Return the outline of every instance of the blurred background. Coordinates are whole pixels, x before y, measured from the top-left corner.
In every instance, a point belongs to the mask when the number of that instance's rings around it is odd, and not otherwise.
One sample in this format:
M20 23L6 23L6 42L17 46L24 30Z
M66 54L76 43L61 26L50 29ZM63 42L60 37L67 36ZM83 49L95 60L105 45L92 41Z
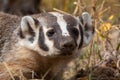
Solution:
M80 15L85 11L89 12L92 17L93 25L95 28L96 34L95 32L94 38L90 45L87 48L83 49L83 55L69 64L69 68L66 69L65 76L64 76L66 79L71 77L74 75L80 79L78 80L89 80L87 79L92 80L91 77L91 76L97 78L96 80L102 80L98 78L106 78L103 80L110 80L110 77L114 78L118 78L114 80L119 80L120 78L120 0L0 0L0 11L6 12L7 13L16 15L20 16L36 14L38 13L52 11L57 11L63 13L72 14L70 15L76 16ZM103 68L96 68L96 66L99 66ZM105 75L103 76L100 75Z
M105 20L106 19L112 15L114 16L114 21L115 23L120 22L120 0L0 0L0 11L21 16L25 15L32 14L49 11L53 11L53 8L58 8L56 9L62 10L71 14L78 15L79 15L84 11L89 11L87 12L92 13L93 7L95 7L95 10L97 14L95 15L101 17ZM78 5L78 10L76 10L76 5Z

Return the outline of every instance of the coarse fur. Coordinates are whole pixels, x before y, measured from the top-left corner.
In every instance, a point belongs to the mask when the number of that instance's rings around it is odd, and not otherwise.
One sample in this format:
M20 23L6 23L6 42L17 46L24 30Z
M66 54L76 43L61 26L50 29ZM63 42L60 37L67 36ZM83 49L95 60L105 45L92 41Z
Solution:
M4 12L0 12L0 54L3 53L4 53L8 52L11 48L11 47L14 43L15 40L11 39L11 38L13 34L15 29L19 26L20 22L20 18L16 16L3 13Z
M17 79L24 78L28 79L37 78L43 78L46 80L62 80L62 74L66 64L76 57L81 54L81 48L89 44L92 39L94 31L91 20L90 15L86 12L83 13L81 17L76 17L69 15L63 14L56 12L50 12L48 13L44 13L31 16L26 16L21 18L16 16L3 13L0 13L0 38L0 51L1 55L0 72L0 80L10 80L14 78Z

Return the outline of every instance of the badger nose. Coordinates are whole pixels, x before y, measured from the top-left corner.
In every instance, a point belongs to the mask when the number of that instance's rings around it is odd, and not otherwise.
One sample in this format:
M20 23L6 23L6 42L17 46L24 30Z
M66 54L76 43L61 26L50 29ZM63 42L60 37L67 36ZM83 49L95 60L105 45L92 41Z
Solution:
M65 38L61 43L62 50L63 49L70 50L75 48L75 43L73 39L71 38Z
M70 42L64 42L63 47L64 48L70 48L74 47L74 45L72 41Z

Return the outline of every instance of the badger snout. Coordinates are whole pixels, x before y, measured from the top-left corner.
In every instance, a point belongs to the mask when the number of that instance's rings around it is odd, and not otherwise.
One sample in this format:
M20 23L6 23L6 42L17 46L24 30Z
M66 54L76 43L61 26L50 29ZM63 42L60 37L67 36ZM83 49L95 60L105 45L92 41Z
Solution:
M76 46L74 39L70 37L62 37L62 39L60 43L61 51L64 52L70 52L74 50Z

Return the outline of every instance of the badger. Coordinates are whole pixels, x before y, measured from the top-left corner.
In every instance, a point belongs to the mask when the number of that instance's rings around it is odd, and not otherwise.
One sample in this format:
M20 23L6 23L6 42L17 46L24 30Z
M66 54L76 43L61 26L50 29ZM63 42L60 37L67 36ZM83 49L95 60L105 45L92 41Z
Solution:
M68 63L72 60L76 58L81 54L82 54L81 49L86 46L90 43L93 37L94 33L94 29L90 15L88 12L83 12L81 16L74 16L57 12L44 12L46 13L42 13L34 15L29 15L22 17L20 17L3 13L0 13L0 52L1 56L0 69L0 80L23 79L21 78L28 79L39 79L43 78L46 80L62 80L62 75L67 64Z

